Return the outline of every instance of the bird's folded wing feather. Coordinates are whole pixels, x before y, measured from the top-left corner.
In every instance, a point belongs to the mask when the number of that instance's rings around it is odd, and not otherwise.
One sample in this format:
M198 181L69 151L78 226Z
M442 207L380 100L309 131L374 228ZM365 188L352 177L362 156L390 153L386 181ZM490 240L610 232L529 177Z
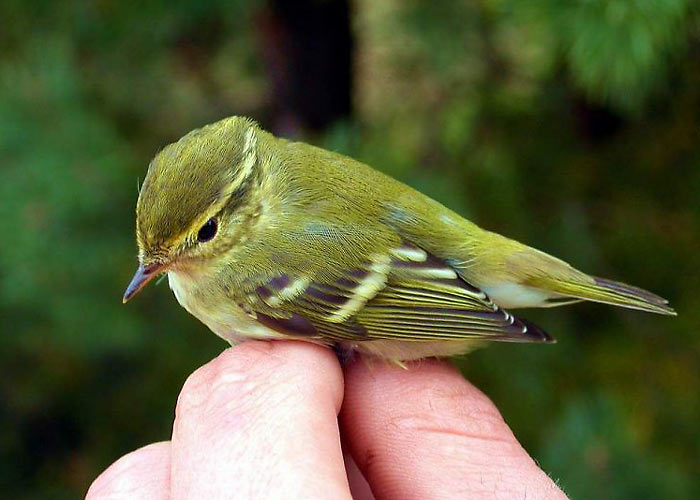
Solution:
M422 341L476 339L526 342L551 341L550 337L536 326L519 319L500 308L482 291L463 280L450 265L415 245L406 242L385 252L372 255L355 268L345 270L341 276L328 279L312 278L280 274L254 290L260 307L253 305L258 321L271 328L289 335L353 341L388 339Z

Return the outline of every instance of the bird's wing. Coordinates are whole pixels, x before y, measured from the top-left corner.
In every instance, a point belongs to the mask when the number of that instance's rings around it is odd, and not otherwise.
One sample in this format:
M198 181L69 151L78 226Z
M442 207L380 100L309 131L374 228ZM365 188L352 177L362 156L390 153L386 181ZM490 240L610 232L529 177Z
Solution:
M385 339L421 341L474 339L526 342L552 341L551 337L534 325L519 319L500 308L483 292L460 277L450 265L415 245L405 242L399 246L365 260L357 268L347 269L338 277L329 278L292 276L282 273L257 287L254 294L257 304L251 303L258 321L271 328L289 335L337 340L363 341Z

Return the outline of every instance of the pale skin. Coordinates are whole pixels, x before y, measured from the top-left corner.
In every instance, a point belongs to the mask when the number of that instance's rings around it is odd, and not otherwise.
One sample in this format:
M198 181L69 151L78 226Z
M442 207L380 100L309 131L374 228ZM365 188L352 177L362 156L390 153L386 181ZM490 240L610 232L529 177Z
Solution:
M195 372L186 380L177 402L171 440L148 445L118 459L93 482L87 494L88 499L268 499L402 499L567 499L520 445L493 403L447 362L431 360L408 363L408 370L375 361L369 366L360 359L342 369L332 351L309 343L289 341L249 341L227 350Z

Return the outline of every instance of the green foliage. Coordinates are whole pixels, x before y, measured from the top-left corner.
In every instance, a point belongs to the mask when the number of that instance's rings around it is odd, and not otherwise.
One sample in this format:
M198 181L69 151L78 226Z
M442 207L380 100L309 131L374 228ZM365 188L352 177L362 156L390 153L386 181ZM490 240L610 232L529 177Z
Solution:
M495 400L521 441L571 496L583 498L698 498L698 456L700 280L696 256L700 243L700 143L697 139L697 111L700 107L700 68L697 7L684 0L481 2L358 1L353 23L357 46L355 118L309 140L349 153L417 187L483 225L558 255L588 271L637 284L670 298L679 318L660 318L593 305L523 313L560 339L556 346L492 346L459 361L466 374ZM92 478L116 457L146 443L168 438L176 396L185 376L225 346L177 305L165 284L150 289L124 308L120 297L136 263L132 221L138 182L156 150L194 127L234 113L265 117L272 101L257 36L260 2L117 2L32 2L9 0L0 4L0 147L2 178L0 184L0 318L0 491L12 498L73 498L83 493Z
M634 421L634 415L615 404L613 398L603 396L589 397L571 400L564 409L561 416L543 449L541 463L543 467L556 477L566 477L564 488L572 498L594 498L603 500L621 498L650 499L673 499L690 498L693 489L692 478L681 473L676 464L662 456L656 456L645 453L643 445L628 422Z
M688 6L688 0L643 0L629 1L596 0L568 2L563 5L559 2L545 2L545 10L553 14L551 21L559 42L565 52L572 76L577 86L594 98L606 101L625 111L633 111L642 103L649 93L666 75L668 63L674 53L685 40L677 34L683 31L683 24Z

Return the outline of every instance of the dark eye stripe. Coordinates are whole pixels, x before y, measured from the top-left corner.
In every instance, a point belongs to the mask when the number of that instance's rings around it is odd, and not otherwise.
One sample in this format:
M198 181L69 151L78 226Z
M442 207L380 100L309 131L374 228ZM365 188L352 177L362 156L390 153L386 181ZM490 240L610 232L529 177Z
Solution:
M251 186L253 180L253 176L249 176L230 194L229 200L227 204L227 208L229 211L233 211L241 205L246 198L249 193L249 189Z

